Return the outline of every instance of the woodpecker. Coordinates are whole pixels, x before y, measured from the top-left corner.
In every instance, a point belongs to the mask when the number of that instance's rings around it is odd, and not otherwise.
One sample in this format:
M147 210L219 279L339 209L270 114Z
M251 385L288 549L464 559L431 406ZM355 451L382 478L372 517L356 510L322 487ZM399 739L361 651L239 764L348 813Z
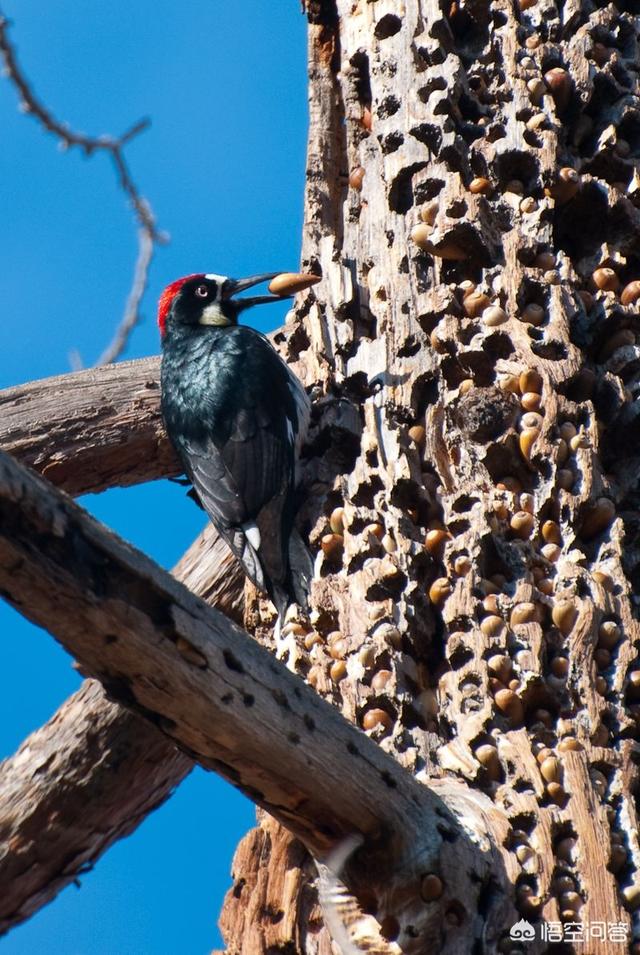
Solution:
M309 422L310 404L304 388L264 335L238 322L239 314L254 305L283 300L275 294L236 298L236 294L275 277L278 273L261 274L239 280L211 273L197 273L178 279L165 288L159 300L158 319L162 345L161 382L161 404L166 430L202 507L241 563L247 576L260 590L267 593L278 611L278 626L292 602L305 607L312 567L310 555L294 527L298 458Z

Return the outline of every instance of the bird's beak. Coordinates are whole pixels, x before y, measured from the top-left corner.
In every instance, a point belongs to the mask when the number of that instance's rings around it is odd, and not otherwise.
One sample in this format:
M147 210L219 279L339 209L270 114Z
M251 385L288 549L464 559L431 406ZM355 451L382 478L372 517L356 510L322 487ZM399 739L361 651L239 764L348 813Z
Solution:
M221 295L222 301L230 301L236 294L254 286L271 280L281 273L277 272L275 273L265 273L256 275L241 279L227 279L223 285ZM255 305L279 301L289 296L269 295L260 295L237 299L233 299L233 305L236 310L240 311Z

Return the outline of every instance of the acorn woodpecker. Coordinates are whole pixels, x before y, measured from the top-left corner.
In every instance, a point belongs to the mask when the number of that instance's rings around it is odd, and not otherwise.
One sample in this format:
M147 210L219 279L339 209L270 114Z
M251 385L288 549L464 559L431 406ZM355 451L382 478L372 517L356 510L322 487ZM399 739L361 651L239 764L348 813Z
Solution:
M240 313L253 305L283 300L275 295L235 298L235 294L275 277L275 272L238 280L215 274L193 274L177 280L165 288L159 301L158 320L162 341L161 404L165 427L200 503L241 564L250 580L273 600L281 622L291 602L305 606L312 569L311 557L294 527L298 456L309 423L310 403L303 386L263 334L237 322Z

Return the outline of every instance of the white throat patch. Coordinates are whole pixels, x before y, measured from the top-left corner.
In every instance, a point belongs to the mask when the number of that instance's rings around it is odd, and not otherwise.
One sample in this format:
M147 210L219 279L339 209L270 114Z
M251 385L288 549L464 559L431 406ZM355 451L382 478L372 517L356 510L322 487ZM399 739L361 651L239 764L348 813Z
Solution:
M203 308L199 323L203 325L216 326L226 326L232 324L229 318L225 316L221 310L219 302L215 301Z

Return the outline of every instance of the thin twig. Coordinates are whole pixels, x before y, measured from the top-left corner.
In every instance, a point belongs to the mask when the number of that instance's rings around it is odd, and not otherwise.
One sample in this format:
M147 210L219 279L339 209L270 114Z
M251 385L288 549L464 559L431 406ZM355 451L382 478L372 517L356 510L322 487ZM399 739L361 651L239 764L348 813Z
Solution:
M110 155L115 167L120 187L129 199L139 226L138 252L133 281L127 300L123 317L112 340L102 353L96 364L104 364L115 361L124 351L132 331L140 320L140 305L147 286L148 276L155 245L167 242L168 236L157 229L154 215L150 205L137 189L126 162L123 147L150 125L150 120L143 118L117 138L107 135L92 137L74 131L65 123L59 121L37 98L29 82L17 63L16 52L8 37L9 21L0 13L0 56L4 64L4 74L16 88L21 98L20 107L22 111L35 117L46 130L56 136L64 149L78 147L89 157L99 151L106 152ZM81 365L80 356L75 351L72 360L76 365Z

